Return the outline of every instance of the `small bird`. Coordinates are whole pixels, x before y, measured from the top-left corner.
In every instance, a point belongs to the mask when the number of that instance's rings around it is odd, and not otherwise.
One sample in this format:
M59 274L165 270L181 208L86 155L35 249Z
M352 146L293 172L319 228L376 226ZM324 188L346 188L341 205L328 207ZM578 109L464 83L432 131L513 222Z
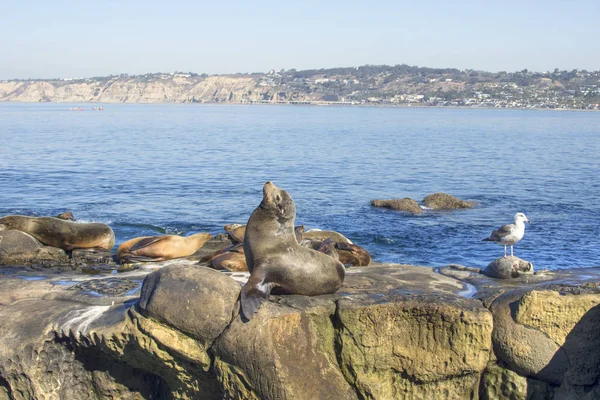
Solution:
M507 224L502 226L496 230L493 231L489 237L482 241L490 241L504 245L504 258L507 258L506 249L509 244L510 245L511 251L511 256L513 256L513 245L520 241L523 237L525 232L525 222L531 223L524 213L515 213L514 220L514 224Z

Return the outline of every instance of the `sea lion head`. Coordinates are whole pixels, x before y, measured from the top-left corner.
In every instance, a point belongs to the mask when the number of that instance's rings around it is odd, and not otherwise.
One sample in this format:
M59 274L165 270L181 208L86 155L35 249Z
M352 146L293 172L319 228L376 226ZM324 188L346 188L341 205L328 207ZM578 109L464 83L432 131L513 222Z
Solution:
M286 191L275 186L272 182L268 181L263 185L263 199L259 207L267 214L275 218L281 223L295 220L294 219L296 214L296 207L294 202L290 195Z
M19 222L22 220L16 216L9 216L11 215L0 218L0 231L7 230L16 229L20 226Z

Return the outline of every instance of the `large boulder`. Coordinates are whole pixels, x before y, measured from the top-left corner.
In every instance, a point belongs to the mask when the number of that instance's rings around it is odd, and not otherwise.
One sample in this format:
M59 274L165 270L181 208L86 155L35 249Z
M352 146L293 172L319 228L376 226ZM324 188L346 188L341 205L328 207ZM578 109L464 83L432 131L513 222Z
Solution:
M600 292L596 283L587 287L571 288L567 286L554 287L550 290L534 290L525 294L519 302L515 315L515 321L521 325L530 327L540 331L562 348L567 355L570 362L566 378L568 385L589 386L597 382L600 376Z
M555 385L560 384L569 366L568 354L553 340L540 330L523 325L514 320L514 316L517 311L524 292L523 290L512 290L500 296L494 300L490 307L494 320L494 329L492 335L494 352L498 359L502 361L512 370L523 376L537 379Z
M401 199L377 200L371 200L371 205L377 207L389 208L390 209L409 212L415 214L421 214L422 210L418 203L414 200L409 198L405 198Z
M479 395L481 400L544 400L550 397L551 389L543 382L521 376L515 372L495 364L492 364L487 367L482 376Z
M473 206L477 204L476 202L462 200L448 194L444 193L436 193L426 196L423 200L423 204L427 207L431 209L442 210L454 209L473 208Z
M261 399L357 399L356 394L345 379L338 366L335 351L335 331L331 320L334 316L335 310L334 302L321 297L288 296L279 298L280 303L266 302L250 322L244 323L238 316L219 339L212 350L215 358L214 366L217 378L227 398Z
M480 302L451 295L395 295L378 298L371 296L339 299L336 317L339 359L345 376L363 398L391 399L397 398L473 398L477 396L480 374L487 364L491 347L492 317Z
M15 230L0 231L0 265L21 265L35 263L69 263L68 257L64 250L57 248L44 245L32 236L24 232Z
M534 272L533 264L530 262L514 256L509 256L507 257L501 257L491 262L481 273L492 278L506 279L515 278L524 275L532 275Z
M230 323L238 309L237 301L241 288L239 284L222 273L209 268L192 265L175 265L160 269L150 274L145 278L141 293L139 305L142 314L192 336L196 338L208 347L225 329Z

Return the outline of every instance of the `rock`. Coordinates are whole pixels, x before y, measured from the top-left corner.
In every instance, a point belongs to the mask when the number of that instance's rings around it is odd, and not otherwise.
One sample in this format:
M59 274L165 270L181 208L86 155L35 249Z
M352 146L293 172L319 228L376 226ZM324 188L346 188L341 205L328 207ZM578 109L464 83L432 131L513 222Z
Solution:
M101 264L112 265L114 270L116 267L116 263L113 256L110 251L94 249L74 249L71 254L72 261L74 265L97 264Z
M57 274L46 269L2 267L0 283L0 399L122 398L128 400L154 398L193 399L348 399L435 398L458 399L597 399L600 394L599 376L600 350L600 268L556 272L542 278L532 275L529 281L492 279L461 267L476 287L496 290L485 299L492 313L479 300L460 297L466 284L435 272L432 268L388 264L348 269L343 288L335 294L320 296L271 296L251 321L243 322L237 314L237 298L241 286L221 272L196 266L193 261L183 259L153 264L158 269L147 276L139 305L131 295L132 287L149 268L106 277L101 275L82 282L80 273Z
M237 301L241 289L240 285L230 278L219 272L209 268L191 265L168 266L151 273L145 278L141 292L139 306L143 315L161 322L196 338L207 347L221 334L230 323L238 308Z
M214 237L209 240L198 250L191 256L187 259L196 259L200 260L233 245L233 243L227 234L219 233ZM206 260L210 262L210 259Z
M239 316L234 319L231 325L219 339L211 351L215 358L215 373L220 384L228 398L263 399L356 399L357 396L343 376L337 364L335 352L335 333L331 320L335 312L335 305L333 301L324 300L320 297L287 296L278 298L281 304L266 302L248 323L243 323Z
M405 295L387 296L376 299L371 297L355 298L343 298L338 300L337 319L340 363L346 379L354 386L362 398L390 399L395 398L472 398L478 394L479 376L487 364L491 347L492 317L480 302L451 295Z
M480 400L544 400L548 398L551 393L551 389L546 386L544 382L524 377L510 370L494 364L486 368L482 376L480 395Z
M0 231L0 265L26 265L34 263L49 264L67 264L69 261L68 257L64 250L48 246L45 246L32 236L24 232L16 230L7 230L5 231Z
M423 200L423 204L430 209L441 210L458 209L467 208L469 209L478 203L471 201L465 201L445 193L435 193L425 197Z
M390 209L410 212L414 214L421 214L423 210L415 200L408 198L404 198L402 199L378 200L372 200L370 205L377 207L389 208Z
M512 290L498 297L491 305L490 309L494 319L494 329L492 335L494 352L498 359L502 361L512 370L524 376L534 378L555 385L560 384L569 366L568 354L554 341L541 331L520 324L514 320L513 315L517 312L519 303L524 293L524 290Z
M505 258L501 257L491 262L481 273L487 276L495 278L504 279L516 278L522 275L532 275L534 271L532 263L514 256L509 256Z
M590 386L597 382L600 376L600 292L597 281L592 287L579 294L569 294L565 287L558 286L552 290L534 290L527 293L520 300L515 314L515 321L519 324L533 328L543 333L563 349L571 362L566 377L569 385Z

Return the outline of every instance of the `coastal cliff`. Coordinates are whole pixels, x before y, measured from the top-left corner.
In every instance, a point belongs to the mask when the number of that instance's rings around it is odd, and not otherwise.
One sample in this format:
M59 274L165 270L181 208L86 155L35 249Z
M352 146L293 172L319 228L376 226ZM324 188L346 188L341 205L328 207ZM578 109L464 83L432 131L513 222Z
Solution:
M525 70L513 73L412 67L407 65L379 66L367 65L355 68L339 68L298 71L293 69L249 74L212 75L189 73L153 73L131 76L125 74L105 77L83 78L9 80L0 81L0 102L61 102L75 103L86 102L109 103L243 103L340 104L346 105L367 104L470 107L568 109L600 110L600 89L597 84L600 77L600 71L559 71L538 73Z
M159 75L149 77L118 77L102 79L92 79L77 81L14 81L0 82L0 101L21 102L48 102L71 103L87 102L110 103L236 103L287 100L306 102L322 100L318 96L299 93L288 93L275 87L261 86L259 80L251 76L217 76L201 77L166 75Z

